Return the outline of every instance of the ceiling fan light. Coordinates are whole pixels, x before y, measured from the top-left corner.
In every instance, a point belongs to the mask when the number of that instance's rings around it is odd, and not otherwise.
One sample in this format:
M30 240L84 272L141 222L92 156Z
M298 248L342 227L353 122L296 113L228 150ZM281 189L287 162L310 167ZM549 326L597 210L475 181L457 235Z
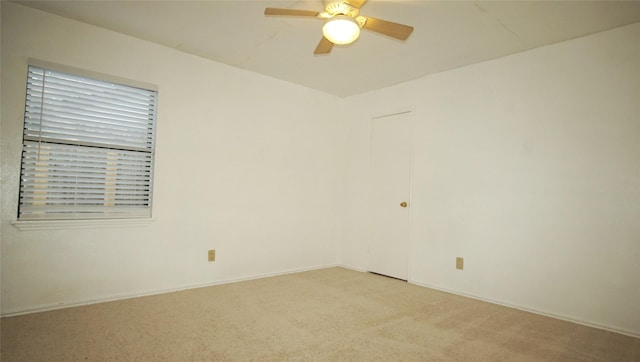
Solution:
M334 44L349 44L358 39L360 32L360 28L356 20L351 17L343 15L337 15L327 20L323 27L323 35Z

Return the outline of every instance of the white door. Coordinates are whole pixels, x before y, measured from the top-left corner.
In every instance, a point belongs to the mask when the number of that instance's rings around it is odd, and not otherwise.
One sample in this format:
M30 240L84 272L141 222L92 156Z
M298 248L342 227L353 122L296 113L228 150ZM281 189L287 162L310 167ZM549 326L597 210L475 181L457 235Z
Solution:
M371 195L372 215L370 237L369 260L369 271L405 280L408 279L409 260L410 196L411 156L411 136L412 132L410 112L373 118L371 126L371 138L372 184Z

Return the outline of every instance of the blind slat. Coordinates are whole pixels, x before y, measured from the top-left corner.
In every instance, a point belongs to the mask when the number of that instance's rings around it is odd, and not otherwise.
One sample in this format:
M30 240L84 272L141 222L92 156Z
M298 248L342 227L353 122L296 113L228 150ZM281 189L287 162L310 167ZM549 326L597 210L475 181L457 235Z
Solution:
M144 117L148 115L149 107L144 108L136 107L136 104L131 104L116 102L112 99L97 97L91 97L81 94L75 95L70 92L65 92L62 89L57 91L49 90L45 94L43 100L40 95L37 97L30 97L26 100L35 107L40 103L45 103L50 107L64 107L73 108L77 110L92 110L97 113L107 113L111 112L115 114L122 114L128 117Z
M58 79L63 81L74 82L81 84L84 84L78 87L84 87L91 89L92 87L104 89L118 89L120 94L127 94L131 96L139 95L148 96L154 96L157 94L153 91L150 91L146 89L124 85L120 85L116 83L103 81L61 72L57 72L52 70L46 70L40 67L29 66L29 76L32 80L31 84L39 82L42 83L46 71L47 79Z

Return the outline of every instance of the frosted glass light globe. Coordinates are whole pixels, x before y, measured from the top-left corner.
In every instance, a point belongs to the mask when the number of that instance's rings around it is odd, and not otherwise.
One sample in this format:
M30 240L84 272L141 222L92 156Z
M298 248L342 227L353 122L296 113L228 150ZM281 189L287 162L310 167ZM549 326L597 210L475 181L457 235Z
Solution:
M360 33L360 28L356 20L351 17L343 15L338 15L327 20L323 27L323 35L330 41L335 44L343 45L344 44L350 44L358 38Z

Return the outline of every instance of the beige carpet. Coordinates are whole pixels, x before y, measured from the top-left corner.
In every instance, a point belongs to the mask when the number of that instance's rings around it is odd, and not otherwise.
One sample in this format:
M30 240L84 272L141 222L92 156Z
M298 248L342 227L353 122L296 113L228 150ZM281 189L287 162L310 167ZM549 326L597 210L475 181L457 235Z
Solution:
M630 337L432 290L385 277L338 268L332 268L257 280L7 318L2 321L2 361L215 361L219 360L264 361L282 360L319 361L353 360L404 361L640 361L640 339Z

